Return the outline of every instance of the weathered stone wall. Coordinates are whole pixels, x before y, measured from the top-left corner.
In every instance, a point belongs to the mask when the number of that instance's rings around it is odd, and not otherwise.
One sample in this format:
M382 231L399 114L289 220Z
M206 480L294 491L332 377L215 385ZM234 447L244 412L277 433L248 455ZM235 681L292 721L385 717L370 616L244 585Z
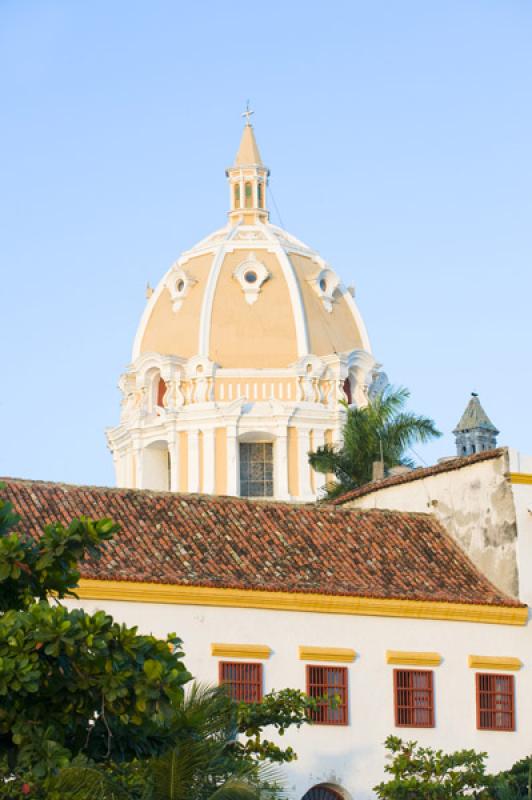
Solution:
M494 458L467 465L462 468L429 476L394 486L383 487L347 503L345 507L380 508L433 513L478 567L498 588L515 597L519 597L519 580L517 556L517 522L511 483L508 477L508 455L504 452Z

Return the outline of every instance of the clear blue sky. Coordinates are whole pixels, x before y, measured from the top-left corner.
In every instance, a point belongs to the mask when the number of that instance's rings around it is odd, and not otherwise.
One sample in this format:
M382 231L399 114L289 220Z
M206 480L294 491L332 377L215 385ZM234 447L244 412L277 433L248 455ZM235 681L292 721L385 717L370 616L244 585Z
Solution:
M0 474L98 484L113 484L114 474L102 431L118 422L119 398L116 381L128 362L148 280L153 286L182 251L225 222L227 195L224 171L236 152L245 100L251 98L258 142L272 173L271 184L285 227L320 251L347 284L354 283L375 352L393 382L410 387L412 409L432 415L447 436L419 452L426 462L453 451L452 429L474 389L501 432L500 441L530 453L532 261L532 4L527 0L389 0L230 2L136 2L132 0L0 0L0 240L2 369L0 403Z

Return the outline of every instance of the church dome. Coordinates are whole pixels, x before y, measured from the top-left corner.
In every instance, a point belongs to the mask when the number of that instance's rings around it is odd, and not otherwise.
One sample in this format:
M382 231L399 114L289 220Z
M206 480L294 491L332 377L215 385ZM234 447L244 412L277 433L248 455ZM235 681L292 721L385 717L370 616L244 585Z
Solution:
M326 477L313 471L308 462L309 451L341 440L346 404L364 405L376 368L365 327L350 291L318 253L269 221L266 193L269 172L262 162L252 127L247 121L234 164L226 172L229 184L230 206L227 224L184 253L169 269L150 296L134 342L132 363L121 377L122 404L120 424L106 432L114 460L119 486L307 501L319 495Z
M231 209L227 226L215 232L181 255L159 283L145 310L134 345L133 359L150 352L189 358L200 355L223 368L243 369L286 368L309 353L319 357L360 349L371 351L366 330L351 293L319 254L287 232L269 222L264 190L268 173L262 163L251 125L246 125L235 165L227 171L231 186ZM240 199L251 191L250 208L240 208Z

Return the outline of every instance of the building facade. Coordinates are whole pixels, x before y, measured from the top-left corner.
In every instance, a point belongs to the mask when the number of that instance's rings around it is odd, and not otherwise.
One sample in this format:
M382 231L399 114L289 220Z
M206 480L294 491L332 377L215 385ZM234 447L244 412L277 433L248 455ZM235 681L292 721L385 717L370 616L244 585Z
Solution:
M307 453L323 444L338 441L345 413L339 400L364 405L375 366L366 329L352 293L317 252L269 221L266 193L269 172L262 162L251 124L246 124L234 165L227 170L230 206L227 224L186 252L172 265L149 299L135 338L131 364L119 380L123 397L120 424L106 432L119 486L301 501L315 499L325 478L309 468Z
M78 600L66 601L90 612L103 609L120 621L161 637L174 630L183 640L186 666L197 680L215 684L223 681L236 699L257 700L272 689L297 688L319 698L329 694L339 698L338 705L321 704L313 724L285 734L278 743L294 747L299 759L282 769L289 800L374 800L373 787L384 778L386 736L392 734L446 751L469 748L488 753L489 771L501 771L529 754L532 737L532 651L528 607L496 588L471 562L433 514L256 501L143 491L66 486L8 479L5 493L24 518L25 529L37 536L42 525L55 519L64 523L81 514L118 520L121 530L105 547L101 560L83 564Z

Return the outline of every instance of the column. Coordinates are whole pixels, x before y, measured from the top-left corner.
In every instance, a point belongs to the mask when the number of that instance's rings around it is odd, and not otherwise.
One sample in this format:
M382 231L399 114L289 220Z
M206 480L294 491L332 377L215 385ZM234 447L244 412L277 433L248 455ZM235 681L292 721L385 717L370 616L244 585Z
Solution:
M327 481L326 474L314 471L314 476L316 490L316 494L320 497L320 491L325 485ZM323 446L325 442L324 431L314 429L313 434L313 447L314 451Z
M199 438L197 429L188 430L188 492L199 492Z
M299 478L299 488L300 496L304 499L312 498L313 494L310 479L310 467L308 461L308 453L310 449L310 431L306 428L297 428L298 454Z
M170 491L175 492L179 492L179 468L180 464L179 441L179 434L175 431L168 434L168 446L170 457Z
M227 431L227 495L240 496L239 473L239 460L238 443L236 426L228 426Z
M133 488L141 489L144 488L143 483L143 450L140 443L136 442L133 449L135 466L135 484Z
M286 427L277 432L274 444L274 495L275 499L282 500L288 499L288 456L287 431Z
M207 494L214 494L215 490L215 428L203 430L203 492Z

